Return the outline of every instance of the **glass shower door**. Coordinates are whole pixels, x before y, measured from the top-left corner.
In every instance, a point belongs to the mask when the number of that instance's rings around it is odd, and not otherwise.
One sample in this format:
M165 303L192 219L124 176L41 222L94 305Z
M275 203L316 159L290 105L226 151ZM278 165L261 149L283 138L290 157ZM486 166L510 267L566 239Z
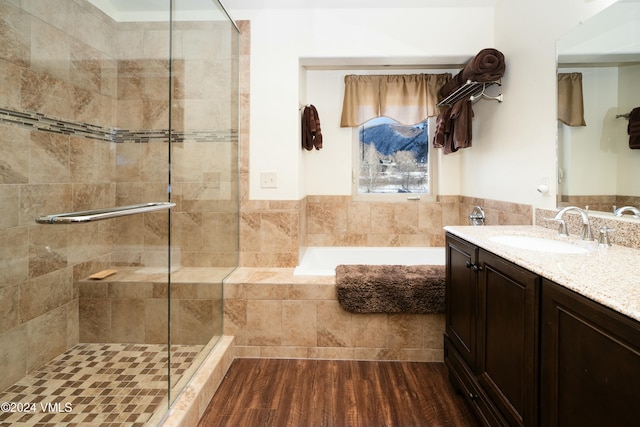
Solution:
M222 334L223 305L222 281L238 264L239 243L238 122L238 54L239 32L220 4L214 0L201 2L197 11L191 9L186 1L174 0L172 28L171 154L171 200L178 203L171 216L171 238L172 254L179 257L179 267L171 273L170 296L171 319L170 323L171 365L179 364L184 353L202 349L186 373L171 378L172 401L190 378Z

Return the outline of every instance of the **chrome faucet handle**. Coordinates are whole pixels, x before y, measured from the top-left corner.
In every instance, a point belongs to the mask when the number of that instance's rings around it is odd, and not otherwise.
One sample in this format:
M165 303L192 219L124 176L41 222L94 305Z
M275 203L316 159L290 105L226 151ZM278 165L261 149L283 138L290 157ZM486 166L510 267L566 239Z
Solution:
M479 206L475 206L469 216L470 223L475 226L481 226L485 224L485 217L483 209Z
M598 241L598 246L602 246L607 247L612 245L610 239L610 233L614 231L614 229L605 226L605 227L600 228L600 231Z

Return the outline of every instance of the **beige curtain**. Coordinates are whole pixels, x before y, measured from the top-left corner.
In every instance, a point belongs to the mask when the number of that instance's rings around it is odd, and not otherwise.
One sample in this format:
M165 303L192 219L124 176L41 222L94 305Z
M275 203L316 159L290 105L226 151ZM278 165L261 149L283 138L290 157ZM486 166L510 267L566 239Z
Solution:
M428 117L438 115L438 110L437 106L439 89L451 78L451 73L441 74L385 75L345 75L345 90L341 122L341 127L356 127L373 118L383 116L389 117L407 125L419 123Z
M584 118L582 79L582 73L558 73L558 120L569 126L586 126Z

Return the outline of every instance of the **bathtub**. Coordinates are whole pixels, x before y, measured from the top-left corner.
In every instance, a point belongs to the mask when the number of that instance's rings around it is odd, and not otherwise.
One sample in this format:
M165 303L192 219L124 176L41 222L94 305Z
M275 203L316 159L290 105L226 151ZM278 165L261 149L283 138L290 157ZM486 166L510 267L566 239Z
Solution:
M335 266L342 264L394 265L445 265L445 247L308 247L301 258L299 265L294 270L294 276L331 276L335 275Z

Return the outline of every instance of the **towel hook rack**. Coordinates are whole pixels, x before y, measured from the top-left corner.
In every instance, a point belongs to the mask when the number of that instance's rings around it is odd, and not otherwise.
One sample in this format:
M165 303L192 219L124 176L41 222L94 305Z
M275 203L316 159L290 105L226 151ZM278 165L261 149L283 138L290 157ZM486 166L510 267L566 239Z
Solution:
M437 104L437 106L450 106L461 100L466 99L472 102L476 102L478 100L483 98L491 100L495 100L499 102L503 102L503 94L493 96L486 94L486 88L495 85L501 86L501 80L488 82L479 82L467 80L467 82Z

